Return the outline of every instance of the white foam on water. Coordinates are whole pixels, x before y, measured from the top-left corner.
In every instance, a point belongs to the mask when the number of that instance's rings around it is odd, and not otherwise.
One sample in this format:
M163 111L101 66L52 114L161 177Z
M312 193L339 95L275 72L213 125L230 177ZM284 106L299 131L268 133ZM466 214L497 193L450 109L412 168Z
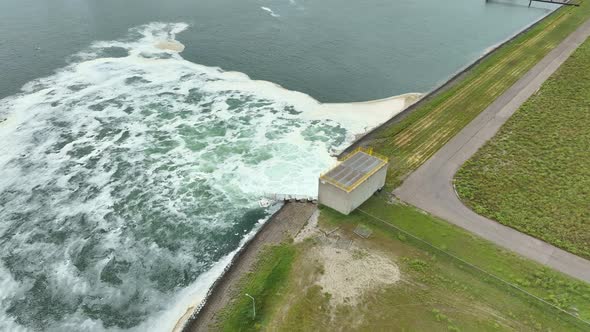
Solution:
M420 96L413 94L373 102L349 104L321 104L306 94L288 90L269 82L251 80L247 75L195 64L182 58L176 35L189 27L185 24L154 23L133 29L125 40L98 42L72 58L72 64L50 76L28 83L19 94L0 101L0 147L0 248L0 329L43 329L54 331L170 330L190 306L197 306L239 246L259 228L258 220L266 220L274 210L258 206L258 198L267 192L317 196L317 176L336 160L330 155L341 150L358 135L390 118ZM127 57L108 57L113 48L125 49Z
M22 286L17 282L13 279L9 272L5 268L0 261L0 310L4 311L7 309L6 304L15 296L22 296ZM15 322L13 318L7 315L0 315L0 331L26 331L26 329Z
M280 17L280 15L276 14L273 10L267 7L261 6L263 7L259 7L263 10L269 13L271 16L277 18L275 17Z

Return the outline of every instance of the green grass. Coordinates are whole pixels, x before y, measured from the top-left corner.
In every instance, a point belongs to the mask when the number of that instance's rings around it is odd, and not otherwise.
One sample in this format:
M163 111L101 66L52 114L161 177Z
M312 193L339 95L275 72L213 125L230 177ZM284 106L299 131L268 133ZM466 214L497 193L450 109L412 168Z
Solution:
M265 293L273 295L273 301L257 301L257 309L262 313L256 321L251 320L251 303L242 300L240 295L251 290L244 286L235 299L240 303L225 310L225 317L234 317L230 324L223 322L224 330L322 331L343 330L369 331L373 330L440 331L454 330L471 331L589 331L590 326L479 271L470 266L418 241L389 225L393 225L430 242L436 246L469 262L585 320L590 320L590 285L570 278L504 250L463 230L408 206L387 203L384 197L374 197L349 216L344 216L328 208L321 208L320 224L327 230L339 226L342 232L354 238L356 244L377 252L384 252L399 265L402 275L402 282L362 295L357 306L343 305L330 309L330 296L314 283L325 269L310 257L319 245L311 241L295 244L285 244L280 248L290 248L287 261L291 264L290 272L272 280L273 288ZM269 269L263 268L245 277L244 285L265 285ZM355 238L352 231L359 223L374 230L369 240ZM269 258L263 255L264 267L278 257ZM380 221L360 211L364 211L385 221Z
M381 129L372 140L366 143L382 154L389 156L391 160L388 179L388 187L398 186L407 174L422 164L530 69L550 51L579 26L590 17L590 3L583 1L580 7L563 7L531 29L505 45L485 59L466 74L465 78L421 106L397 124Z
M255 272L247 275L242 279L239 286L239 290L234 296L234 301L219 314L220 322L215 328L215 330L227 331L254 331L265 324L266 321L272 314L277 307L278 293L284 288L296 254L296 250L292 245L286 244L276 246L268 247L263 250L259 256L258 260L253 269ZM256 317L253 316L254 312L251 298L245 295L248 294L255 298L256 312Z
M590 285L564 275L497 246L462 229L412 207L395 204L386 204L384 197L374 197L362 206L361 210L385 221L409 233L490 273L518 286L523 289L567 311L575 312L574 307L583 319L590 321ZM406 236L408 243L436 255L441 255L436 250L417 242ZM380 223L374 219L358 211L352 217L376 225ZM337 220L347 219L333 212L331 218ZM400 233L393 230L387 230L396 233Z
M578 315L585 320L590 320L590 285L573 279L502 249L461 229L411 207L387 203L384 197L374 197L348 217L326 208L322 210L322 221L344 227L351 231L358 224L366 225L374 230L373 240L378 248L388 248L397 255L403 273L410 282L368 297L361 311L367 317L359 330L378 329L385 326L397 326L409 330L428 330L453 326L463 330L578 330L590 330L590 325L585 324L481 272L387 225L393 225L438 247L539 297L564 310ZM361 210L385 221L385 223L365 214ZM474 313L473 308L481 308L486 310ZM438 314L446 315L447 319L437 318ZM432 305L410 305L419 303L431 303ZM507 324L499 328L495 325L503 322Z
M539 92L532 97L509 119L496 136L477 152L460 170L456 176L456 187L461 198L476 212L586 258L590 258L590 40L587 40L543 85Z

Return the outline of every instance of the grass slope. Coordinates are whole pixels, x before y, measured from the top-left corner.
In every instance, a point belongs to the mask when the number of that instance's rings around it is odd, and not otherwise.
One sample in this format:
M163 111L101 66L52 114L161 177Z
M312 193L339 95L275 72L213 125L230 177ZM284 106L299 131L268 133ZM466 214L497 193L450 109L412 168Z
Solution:
M240 290L235 296L230 305L219 314L220 323L213 329L223 331L242 331L255 330L259 327L264 325L266 321L276 309L277 305L277 293L284 289L285 283L284 281L288 278L296 252L294 247L288 244L278 245L279 246L268 247L261 253L254 268L255 272L245 276L241 281L239 286ZM254 316L254 310L252 300L245 295L248 294L255 298L256 312L256 316Z
M380 221L358 210L347 217L326 208L322 209L320 223L327 231L336 225L358 245L370 250L385 253L399 265L402 275L402 282L363 295L356 306L341 305L337 307L330 307L330 296L314 283L325 270L309 257L318 246L313 240L268 249L272 251L290 246L295 254L288 274L280 274L280 278L272 278L272 285L282 285L265 293L272 294L273 301L257 300L257 320L251 320L251 309L241 294L252 290L247 286L237 294L236 300L244 304L230 306L225 312L226 317L241 317L223 325L223 330L260 331L367 331L371 330L442 331L587 331L590 326L567 315L542 302L524 294L439 251L420 242L390 226L394 225L428 241L436 246L484 269L551 303L584 319L590 319L590 285L577 281L509 252L456 227L408 206L387 203L385 197L374 197L360 208L386 222ZM267 284L268 268L262 268L244 278L243 285ZM371 238L363 241L351 232L359 223L374 230ZM267 257L261 257L263 264L273 265Z
M418 108L397 124L381 129L371 141L365 143L373 147L380 153L389 156L392 160L387 183L390 187L399 185L407 174L422 164L530 69L566 37L590 17L590 3L584 0L580 7L565 7L558 10L531 29L505 45L484 60L467 73L465 78Z
M456 176L456 186L459 194L474 211L576 254L590 259L590 40L587 40L543 86L537 94L532 97L509 119L496 136L483 147L460 170Z

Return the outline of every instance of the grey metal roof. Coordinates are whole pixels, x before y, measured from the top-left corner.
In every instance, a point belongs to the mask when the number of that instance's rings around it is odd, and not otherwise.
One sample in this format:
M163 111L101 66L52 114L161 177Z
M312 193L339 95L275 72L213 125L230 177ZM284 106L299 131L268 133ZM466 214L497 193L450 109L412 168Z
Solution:
M387 163L387 161L368 154L362 151L361 150L329 171L321 177L340 187L349 188L354 187L360 179L361 180L366 175L377 170Z

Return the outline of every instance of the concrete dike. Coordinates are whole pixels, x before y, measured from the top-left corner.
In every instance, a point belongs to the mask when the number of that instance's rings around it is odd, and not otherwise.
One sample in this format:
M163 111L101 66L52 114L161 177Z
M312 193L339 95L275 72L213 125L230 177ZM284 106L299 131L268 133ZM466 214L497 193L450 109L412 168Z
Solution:
M211 287L204 301L197 306L187 308L186 313L179 320L173 331L207 331L209 326L215 323L217 313L229 303L237 290L238 283L243 276L250 271L256 262L259 254L264 246L278 244L290 238L294 238L304 226L316 209L316 205L311 203L287 202L271 217L249 241L245 243L234 256L222 275Z

